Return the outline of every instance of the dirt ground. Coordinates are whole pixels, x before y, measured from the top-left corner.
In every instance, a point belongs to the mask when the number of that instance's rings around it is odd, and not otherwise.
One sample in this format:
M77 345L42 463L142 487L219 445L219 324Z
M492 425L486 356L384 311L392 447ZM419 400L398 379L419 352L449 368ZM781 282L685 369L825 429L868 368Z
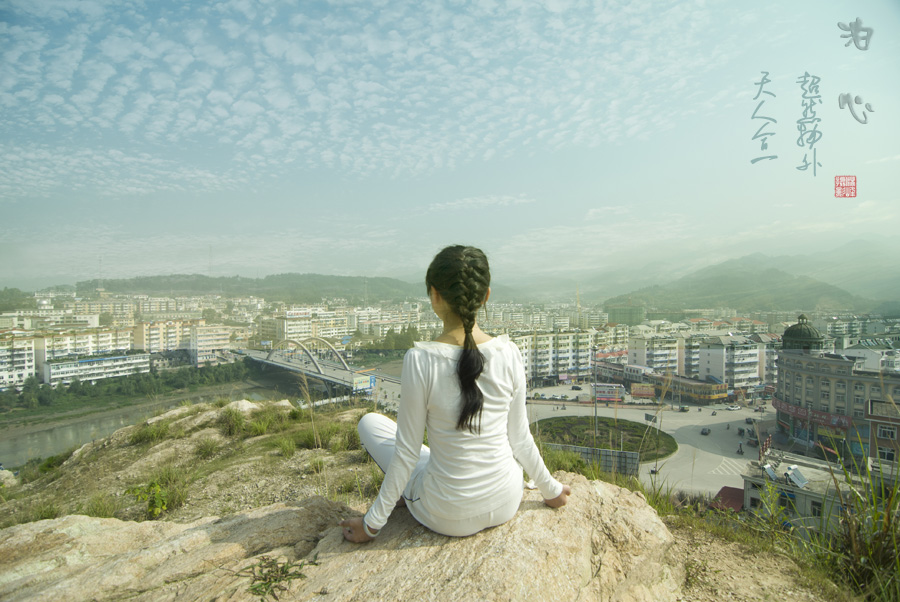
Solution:
M817 584L805 583L797 566L791 559L783 555L753 551L740 544L718 538L702 530L670 526L670 530L676 538L675 557L681 559L685 566L686 580L679 602L719 602L726 601L749 602L765 601L780 602L834 602L854 599L829 584Z

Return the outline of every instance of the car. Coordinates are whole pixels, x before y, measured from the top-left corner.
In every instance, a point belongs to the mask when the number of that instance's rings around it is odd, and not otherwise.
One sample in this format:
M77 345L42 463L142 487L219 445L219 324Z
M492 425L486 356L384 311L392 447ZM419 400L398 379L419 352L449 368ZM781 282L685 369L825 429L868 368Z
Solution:
M582 390L582 387L578 385L572 385L571 390Z
M704 427L701 431L701 435L709 435L711 431L710 428Z
M754 422L753 418L752 417L749 417L745 418L745 423L749 424L753 424Z
M728 410L733 411L740 410L740 406L738 405L731 405L727 407Z
M689 407L685 406L681 406L679 409L680 412L687 412L689 411Z

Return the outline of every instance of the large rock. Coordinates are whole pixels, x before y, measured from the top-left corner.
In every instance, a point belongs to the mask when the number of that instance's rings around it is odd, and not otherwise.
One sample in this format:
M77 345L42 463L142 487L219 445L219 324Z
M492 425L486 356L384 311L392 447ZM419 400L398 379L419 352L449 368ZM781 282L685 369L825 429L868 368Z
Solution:
M429 531L414 521L406 509L397 509L377 539L364 545L345 542L336 523L344 517L359 514L343 505L320 498L310 498L294 506L278 504L220 519L209 518L186 524L159 522L130 522L74 516L15 526L0 532L0 600L32 600L129 599L142 600L254 600L246 569L259 563L261 555L292 561L315 558L319 564L302 568L306 578L284 583L288 589L277 594L284 600L436 600L456 602L470 600L596 600L650 602L674 600L684 578L681 566L667 559L674 538L640 495L602 482L589 482L580 476L561 473L556 476L574 488L568 506L555 511L543 505L537 492L529 491L513 521L467 538L448 538Z

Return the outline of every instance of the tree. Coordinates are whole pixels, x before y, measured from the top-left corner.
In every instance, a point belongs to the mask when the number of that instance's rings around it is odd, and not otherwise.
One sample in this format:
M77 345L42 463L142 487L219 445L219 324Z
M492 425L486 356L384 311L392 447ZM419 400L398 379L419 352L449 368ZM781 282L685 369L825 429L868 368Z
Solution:
M114 317L111 313L107 312L103 312L99 314L99 326L111 326L114 321Z

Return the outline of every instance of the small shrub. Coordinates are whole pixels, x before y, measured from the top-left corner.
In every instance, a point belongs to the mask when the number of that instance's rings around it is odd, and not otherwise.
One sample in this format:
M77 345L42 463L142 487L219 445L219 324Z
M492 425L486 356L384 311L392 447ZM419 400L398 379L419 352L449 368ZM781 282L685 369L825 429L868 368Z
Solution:
M131 487L126 492L142 501L147 501L147 516L151 519L156 519L164 512L173 510L183 505L187 498L188 492L188 475L184 470L173 465L166 465L159 469L153 476L147 485Z
M85 515L100 518L112 518L121 508L121 504L119 499L108 493L95 493L87 502L82 511Z
M142 424L134 430L129 438L129 444L134 445L149 444L153 445L163 440L169 436L169 424L165 422L158 422L151 424Z
M280 562L268 556L262 556L257 564L249 566L238 574L251 577L252 581L247 591L255 596L259 596L261 600L265 600L271 595L274 599L279 600L278 592L288 591L285 583L289 583L294 579L303 579L307 577L301 572L306 564L317 566L315 555L310 561L301 561L298 565L291 561Z
M319 457L315 457L310 460L310 469L313 473L320 474L324 469L325 463L323 458Z
M219 451L219 444L213 437L204 437L199 440L195 448L195 454L202 459L208 459L214 456Z
M303 449L315 449L319 447L315 431L312 427L307 427L297 432L295 436L296 445Z
M276 446L282 456L287 457L291 457L295 453L296 449L296 444L293 438L282 436L276 440Z
M354 472L342 476L335 486L338 493L347 494L354 492L358 489L358 479Z
M28 511L28 520L25 522L33 522L41 520L52 519L57 518L63 514L61 509L55 501L49 500L39 500L31 505Z
M298 422L309 420L308 411L298 408L293 408L287 413L287 417L292 421Z
M268 431L272 423L271 419L268 417L262 417L251 421L247 428L247 430L250 436L258 436L265 435Z
M557 450L544 447L542 451L542 456L548 470L552 473L558 470L577 473L584 473L586 464L581 456L576 452Z
M219 421L220 426L223 432L227 436L239 436L243 434L245 427L245 417L243 413L233 408L226 408L221 414Z
M217 397L212 403L212 405L218 408L222 408L232 402L228 397Z
M332 436L328 441L327 447L331 452L335 453L340 452L347 451L348 447L347 439L344 433L339 433Z

